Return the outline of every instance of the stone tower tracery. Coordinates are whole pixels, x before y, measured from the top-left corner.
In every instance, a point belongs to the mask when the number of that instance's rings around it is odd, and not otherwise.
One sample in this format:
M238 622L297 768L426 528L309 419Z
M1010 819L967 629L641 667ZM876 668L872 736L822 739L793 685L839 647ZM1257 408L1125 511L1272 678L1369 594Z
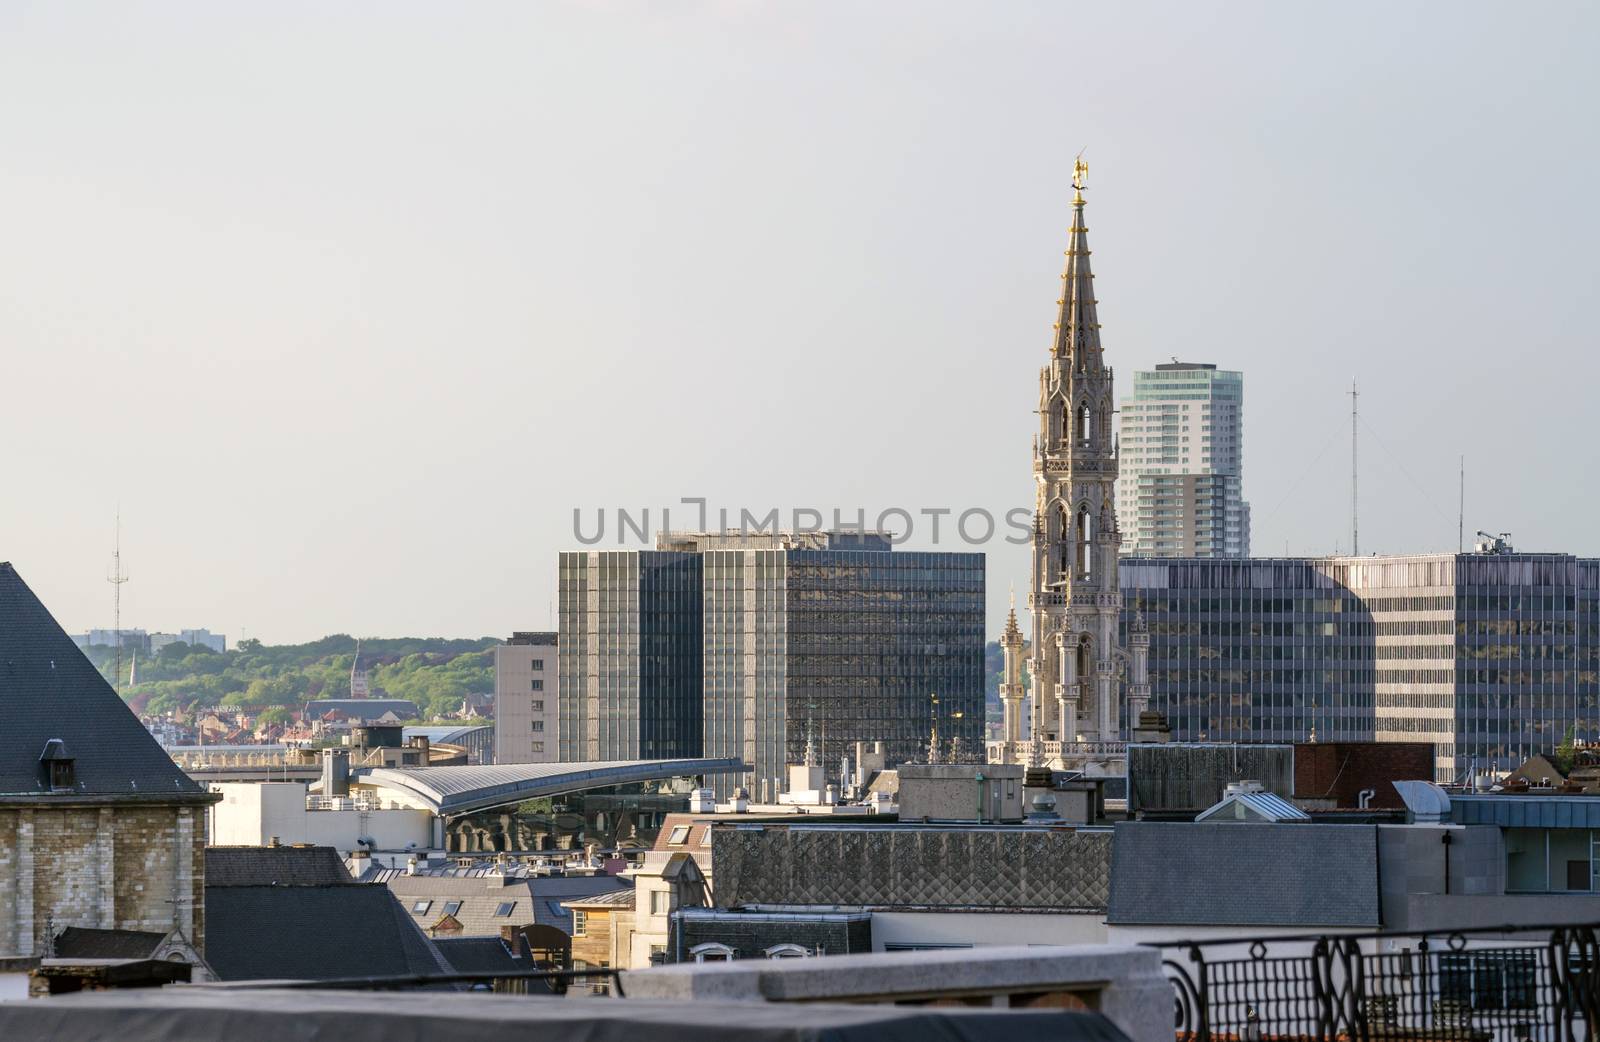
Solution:
M1073 217L1051 357L1040 376L1039 432L1035 439L1033 464L1037 490L1029 604L1032 614L1032 735L1047 742L1115 742L1121 737L1121 668L1127 660L1119 644L1121 598L1117 574L1120 537L1115 508L1117 449L1113 442L1113 371L1104 365L1084 216L1086 163L1075 163Z

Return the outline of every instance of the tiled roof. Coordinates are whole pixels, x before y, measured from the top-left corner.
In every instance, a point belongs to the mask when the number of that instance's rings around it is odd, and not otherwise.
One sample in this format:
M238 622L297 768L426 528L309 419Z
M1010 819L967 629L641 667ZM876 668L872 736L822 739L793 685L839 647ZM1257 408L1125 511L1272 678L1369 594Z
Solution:
M303 886L354 885L353 880L336 850L330 847L213 847L206 847L206 886Z
M50 791L40 775L40 757L50 739L61 739L74 765L74 794L177 795L187 798L209 798L202 787L185 776L64 631L9 563L0 562L0 727L0 794L27 794Z
M572 927L570 910L562 907L562 902L622 890L632 895L632 881L608 875L587 876L485 877L460 878L399 875L384 882L416 924L425 931L447 913L460 922L465 936L497 936L503 927L533 924L552 926L570 934ZM505 903L514 903L507 916L495 914ZM460 907L452 911L447 906L460 901Z
M56 958L79 959L148 959L166 937L165 933L146 931L68 927L56 936L52 945Z
M206 959L222 980L322 980L344 977L416 975L450 973L439 952L384 887L337 884L333 886L235 886L206 888Z
M1118 822L1114 832L1108 924L1119 925L1204 926L1279 926L1301 928L1379 925L1377 830L1374 826L1259 822L1143 822Z

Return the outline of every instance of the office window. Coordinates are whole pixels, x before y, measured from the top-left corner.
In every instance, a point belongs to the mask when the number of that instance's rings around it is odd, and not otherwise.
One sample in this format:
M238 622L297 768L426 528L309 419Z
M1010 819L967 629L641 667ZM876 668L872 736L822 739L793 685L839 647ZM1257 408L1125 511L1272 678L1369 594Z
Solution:
M542 691L544 688L544 683L542 678L535 678L531 680L531 690L536 691Z
M671 909L670 892L663 890L656 890L650 892L650 913L654 915L664 915L669 913Z
M534 712L543 712L545 708L545 703L543 699L534 699L530 701L530 709Z
M514 910L517 902L513 901L505 901L498 904L494 913L494 917L509 917Z
M443 914L449 916L455 916L460 910L462 906L462 901L448 901L444 907Z
M533 732L542 732L544 729L544 720L535 720L530 722L530 730Z
M544 741L532 741L530 744L530 751L534 753L544 753Z
M586 911L579 909L572 910L573 922L573 937L586 937L587 917Z
M422 915L427 913L432 904L432 900L417 900L413 905L411 910L414 915Z
M544 670L544 659L534 659L530 661L532 670Z

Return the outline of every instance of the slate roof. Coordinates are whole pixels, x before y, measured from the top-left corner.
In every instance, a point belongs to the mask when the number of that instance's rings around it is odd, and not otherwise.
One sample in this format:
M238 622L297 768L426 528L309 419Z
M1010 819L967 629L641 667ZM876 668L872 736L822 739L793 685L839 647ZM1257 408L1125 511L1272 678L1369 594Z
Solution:
M52 950L57 958L76 959L148 959L167 935L160 932L68 927L55 937Z
M28 794L49 792L48 783L40 779L39 759L50 739L61 739L75 766L74 794L169 795L210 800L208 792L182 772L103 678L9 563L0 562L0 733L0 794Z
M446 915L446 905L458 901L462 906L451 914L461 923L465 936L497 936L503 927L533 924L552 926L570 935L572 930L571 910L562 907L562 902L623 890L632 893L633 881L610 875L583 876L485 877L443 877L398 875L385 881L386 888L394 894L419 928L426 930ZM509 916L498 916L494 914L503 902L516 902ZM419 911L419 901L431 902Z
M494 937L466 937L435 940L435 944L447 963L457 973L486 973L533 970L538 968L531 960L514 956L508 946L498 936Z
M1118 822L1114 833L1107 924L1115 925L1203 926L1376 927L1380 925L1376 826L1256 822Z
M211 846L206 848L206 886L211 887L254 886L316 886L355 885L336 849L329 847L271 847Z
M420 930L385 887L342 884L329 886L206 886L206 959L222 981L263 979L322 980L345 977L416 975L450 973L437 948Z

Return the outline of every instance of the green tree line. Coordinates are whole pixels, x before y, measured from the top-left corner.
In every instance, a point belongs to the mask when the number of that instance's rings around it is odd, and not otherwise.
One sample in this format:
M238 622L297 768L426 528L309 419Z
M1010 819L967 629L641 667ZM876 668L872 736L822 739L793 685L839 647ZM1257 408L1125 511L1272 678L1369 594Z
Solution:
M342 633L304 644L270 645L247 639L224 653L180 642L164 646L157 655L137 657L137 683L129 683L134 657L126 650L122 657L122 695L136 712L159 715L197 705L239 705L284 707L270 718L287 719L289 709L314 698L337 698L350 696L350 673L356 651L356 639ZM463 639L427 638L362 639L359 650L374 693L415 701L423 719L436 719L459 709L464 698L493 692L493 638ZM115 648L97 645L84 650L92 663L111 681L116 668Z

